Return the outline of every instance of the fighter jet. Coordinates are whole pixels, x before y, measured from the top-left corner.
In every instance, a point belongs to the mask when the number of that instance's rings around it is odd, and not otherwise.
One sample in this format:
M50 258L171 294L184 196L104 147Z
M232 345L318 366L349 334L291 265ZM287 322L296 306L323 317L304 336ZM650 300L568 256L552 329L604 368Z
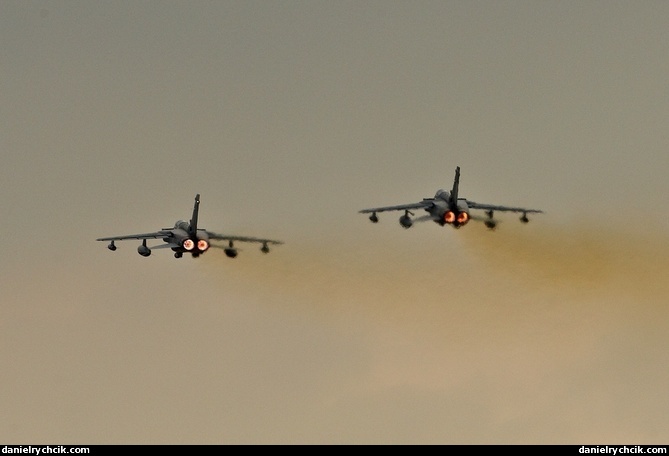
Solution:
M238 249L234 246L234 242L262 243L260 250L264 253L270 252L269 245L278 245L284 242L261 238L218 234L198 227L198 215L200 200L200 194L196 194L192 216L189 222L179 219L172 228L164 228L156 232L106 237L98 238L97 241L110 241L107 247L114 252L117 248L114 241L133 239L142 240L141 245L136 249L142 257L149 257L154 249L170 248L174 253L174 258L181 258L184 253L190 253L193 258L197 258L211 247L215 247L223 249L226 255L231 258L235 258L238 254ZM156 246L148 247L147 239L160 239L165 243ZM216 240L227 241L227 245L220 246L209 243Z
M542 210L477 203L458 196L458 192L460 173L459 165L455 171L454 183L451 192L441 189L436 192L433 198L424 198L419 202L393 206L378 207L360 210L359 213L371 213L369 219L374 223L380 221L376 213L388 211L404 211L403 215L398 219L401 226L408 229L413 225L414 220L410 217L415 215L411 210L422 209L429 214L416 219L416 221L432 220L441 226L449 225L455 228L459 228L465 225L472 219L483 220L486 226L491 230L496 228L498 222L493 218L496 211L521 213L520 222L528 223L528 213L543 213ZM485 211L485 216L477 217L470 214L471 209Z

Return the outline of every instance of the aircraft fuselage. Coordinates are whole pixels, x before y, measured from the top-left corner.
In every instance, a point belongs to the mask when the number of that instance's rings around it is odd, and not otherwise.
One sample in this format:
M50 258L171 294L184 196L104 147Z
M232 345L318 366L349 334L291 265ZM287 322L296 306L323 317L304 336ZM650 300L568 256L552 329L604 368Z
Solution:
M435 195L432 205L425 209L432 217L435 222L441 226L448 224L458 228L466 224L470 220L469 211L466 199L461 198L456 201L452 201L449 191L439 190Z

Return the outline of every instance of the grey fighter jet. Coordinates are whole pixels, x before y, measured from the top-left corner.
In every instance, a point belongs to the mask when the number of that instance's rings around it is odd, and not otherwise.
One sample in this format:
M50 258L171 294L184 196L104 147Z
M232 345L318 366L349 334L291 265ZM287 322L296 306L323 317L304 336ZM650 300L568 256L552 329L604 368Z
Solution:
M455 171L455 176L453 186L450 192L442 189L438 190L433 198L424 198L419 202L394 206L379 207L360 210L359 213L371 213L369 218L374 224L379 221L377 213L388 211L405 211L399 219L400 225L405 228L409 228L413 225L414 219L410 218L415 214L411 210L423 209L429 214L414 220L419 221L431 220L442 226L447 225L459 228L465 225L472 219L482 220L489 229L494 229L498 222L493 217L495 211L521 213L520 222L528 223L527 213L543 213L542 210L477 203L458 196L458 192L460 173L459 165ZM485 215L481 217L470 214L470 210L484 210Z
M211 247L215 247L223 249L226 255L231 258L236 258L238 251L233 242L245 242L262 244L260 250L264 253L270 252L269 245L278 245L284 242L269 239L241 236L222 235L198 227L198 215L200 199L200 194L196 194L192 216L189 222L179 219L172 228L164 228L156 232L98 238L97 241L110 241L107 247L111 251L116 251L115 241L134 239L143 241L136 251L142 256L147 257L151 255L153 249L170 248L174 253L175 258L181 258L184 253L190 253L193 258L197 258ZM147 239L160 239L165 243L156 246L148 247ZM226 245L222 246L211 244L210 241L227 241Z

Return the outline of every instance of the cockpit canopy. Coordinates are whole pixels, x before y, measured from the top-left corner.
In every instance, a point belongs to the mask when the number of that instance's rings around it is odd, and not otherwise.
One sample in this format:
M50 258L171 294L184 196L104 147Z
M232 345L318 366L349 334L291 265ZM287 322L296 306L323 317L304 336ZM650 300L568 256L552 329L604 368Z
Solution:
M180 220L176 222L174 226L175 229L181 229L187 232L189 231L189 227L190 227L189 223L183 220Z
M450 193L448 191L441 189L435 193L435 199L441 199L445 201L449 201L450 197Z

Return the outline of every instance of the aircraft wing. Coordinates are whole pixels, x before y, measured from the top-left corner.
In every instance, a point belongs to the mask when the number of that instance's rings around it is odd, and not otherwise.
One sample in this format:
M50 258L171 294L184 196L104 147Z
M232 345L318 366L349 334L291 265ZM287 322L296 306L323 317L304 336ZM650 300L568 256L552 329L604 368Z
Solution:
M531 209L516 207L500 206L498 205L482 204L467 200L467 204L470 209L478 209L485 210L513 212L532 213L543 213L542 210L535 209Z
M376 208L372 208L360 210L359 213L369 213L391 211L405 210L416 209L426 209L432 207L434 203L430 200L427 199L420 202L401 205L380 207Z
M120 240L137 239L141 240L146 239L155 239L167 237L171 236L171 232L167 230L160 231L151 233L125 235L109 237L105 237L96 239L98 241L113 241Z
M210 240L234 241L245 242L253 242L258 243L279 245L284 243L281 241L267 239L254 237L239 236L229 235L224 235L208 231L206 231L208 235Z

